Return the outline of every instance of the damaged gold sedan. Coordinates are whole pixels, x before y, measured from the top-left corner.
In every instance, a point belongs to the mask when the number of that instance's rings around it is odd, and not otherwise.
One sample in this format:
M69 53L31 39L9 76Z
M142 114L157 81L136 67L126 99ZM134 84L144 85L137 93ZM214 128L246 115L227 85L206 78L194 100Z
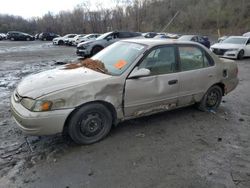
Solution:
M238 83L238 71L236 63L232 61L219 59L211 52L197 43L162 40L135 39L117 42L101 51L90 59L82 60L51 70L28 76L21 81L14 92L11 98L11 108L13 116L20 128L26 133L33 135L47 135L64 132L67 132L76 143L83 144L90 144L98 141L105 137L109 132L112 126L117 124L122 121L129 119L195 104L202 110L215 110L219 107L222 97L234 89L235 89Z

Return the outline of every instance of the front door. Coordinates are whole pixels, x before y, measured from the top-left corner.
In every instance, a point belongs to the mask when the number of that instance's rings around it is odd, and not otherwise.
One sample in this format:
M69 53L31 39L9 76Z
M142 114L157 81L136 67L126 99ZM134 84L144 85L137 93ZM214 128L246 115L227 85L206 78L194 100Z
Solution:
M150 70L150 75L146 77L135 78L126 80L125 88L124 105L125 117L136 117L144 115L151 114L161 111L167 110L176 106L177 101L178 97L179 83L178 73L176 71L176 51L174 46L162 46L152 49L151 51L136 68L145 68Z

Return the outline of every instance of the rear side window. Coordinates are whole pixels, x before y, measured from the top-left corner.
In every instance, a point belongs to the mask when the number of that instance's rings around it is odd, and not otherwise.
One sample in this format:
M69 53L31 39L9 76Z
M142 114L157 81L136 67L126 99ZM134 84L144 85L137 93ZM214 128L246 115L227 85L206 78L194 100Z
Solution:
M127 38L131 37L131 34L128 32L120 32L119 34L119 38Z
M199 69L211 66L213 65L213 61L212 60L204 51L199 48L192 46L180 46L179 49L180 65L181 71L186 71Z

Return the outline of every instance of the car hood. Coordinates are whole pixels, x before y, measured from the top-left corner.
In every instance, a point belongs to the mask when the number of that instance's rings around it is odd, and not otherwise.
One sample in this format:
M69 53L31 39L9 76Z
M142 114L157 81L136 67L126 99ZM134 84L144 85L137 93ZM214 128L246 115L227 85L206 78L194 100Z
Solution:
M241 48L244 46L241 44L236 44L222 43L217 43L211 46L211 48L228 49L236 49Z
M87 41L79 43L78 46L83 46L93 43L95 41L97 41L95 40L93 41L94 40L90 41ZM100 40L98 40L98 41L102 41Z
M35 99L42 96L46 95L50 93L80 85L84 85L94 81L96 81L109 78L112 76L104 74L103 74L84 67L77 68L73 69L67 69L66 70L64 66L58 68L42 72L28 76L21 81L17 87L17 91L19 95L23 97L27 97Z
M64 39L64 37L57 37L52 40L57 40Z

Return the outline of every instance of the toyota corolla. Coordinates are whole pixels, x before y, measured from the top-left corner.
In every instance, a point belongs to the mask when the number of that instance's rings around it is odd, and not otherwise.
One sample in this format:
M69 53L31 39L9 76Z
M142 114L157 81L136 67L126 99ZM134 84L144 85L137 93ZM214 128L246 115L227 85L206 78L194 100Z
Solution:
M57 133L67 132L76 143L83 144L90 144L98 141L105 137L111 130L112 125L116 125L122 121L190 105L196 104L198 108L204 111L216 110L219 106L223 96L235 89L238 83L238 71L236 63L230 60L222 60L204 47L197 43L166 40L135 39L117 42L106 48L94 56L90 59L81 60L50 70L28 76L21 81L15 90L11 98L11 108L13 116L16 121L18 126L26 133L33 135L49 135Z

